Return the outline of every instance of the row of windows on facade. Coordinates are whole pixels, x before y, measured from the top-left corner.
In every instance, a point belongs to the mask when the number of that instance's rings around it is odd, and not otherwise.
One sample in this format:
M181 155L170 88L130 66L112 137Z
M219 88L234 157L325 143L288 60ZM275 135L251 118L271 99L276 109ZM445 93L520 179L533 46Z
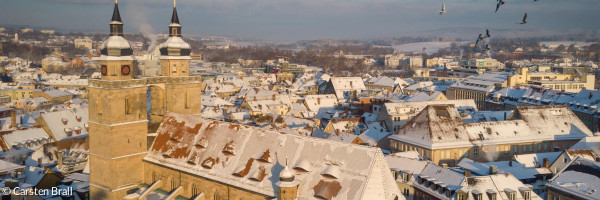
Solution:
M129 97L126 97L124 100L125 110L125 114L132 114L133 112L133 101L131 101ZM189 103L189 96L190 96L188 92L185 93L184 103L184 107L185 109L189 109L190 108ZM102 109L104 108L100 105L102 105L102 101L100 97L97 101L97 112L100 116L102 113Z
M413 146L396 142L394 144L394 149L404 152L405 151L417 151L425 158L429 157L430 151L428 150ZM529 145L514 145L510 146L508 145L504 146L503 151L507 155L512 147L514 154L519 153L519 146L521 146L522 150L521 153L533 152L534 148L534 144L529 144ZM452 158L451 153L452 150L442 150L440 153L440 159L448 159ZM548 143L540 143L535 146L537 146L537 152L548 151ZM460 149L457 157L468 157L470 154L470 150L466 150ZM473 156L476 157L479 155L479 147L473 147ZM501 146L495 146L495 152L501 152ZM557 145L554 146L554 151L559 151L561 148ZM487 151L489 147L481 147L482 151ZM566 144L563 144L562 150L566 148Z
M199 186L195 183L192 183L190 187L191 193L191 197L196 197L200 195L204 194L207 192L205 190L201 190ZM170 190L173 191L179 187L181 186L181 182L175 178L171 178L170 181ZM226 198L225 195L226 193L215 191L214 195L214 200L223 200ZM159 179L156 174L156 172L152 172L152 181L153 183L159 180Z
M128 65L122 65L120 71L121 75L127 76L128 75L131 73L131 67ZM101 68L101 75L106 76L107 76L109 72L108 73L108 68L106 65L102 65ZM117 76L117 68L115 67L112 72L111 75L112 76Z

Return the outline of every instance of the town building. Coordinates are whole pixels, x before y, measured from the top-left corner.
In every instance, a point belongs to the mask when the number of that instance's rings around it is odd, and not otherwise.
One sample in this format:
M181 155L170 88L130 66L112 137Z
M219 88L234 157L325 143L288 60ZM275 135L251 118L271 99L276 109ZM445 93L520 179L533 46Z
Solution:
M590 160L580 157L578 157L567 164L567 166L558 172L549 182L546 186L548 191L547 198L549 200L569 199L576 200L600 199L600 176L599 178L600 170L600 164L598 161Z
M451 100L462 99L474 99L476 104L479 109L484 109L486 100L487 100L489 95L494 91L507 86L507 78L511 73L499 72L495 73L486 73L481 75L475 76L471 76L463 80L452 85L446 89L446 94L447 98Z
M101 64L101 79L89 80L89 110L90 154L89 158L90 166L90 198L95 199L103 198L110 199L119 199L126 195L128 190L135 188L144 181L144 171L138 169L143 165L142 160L147 151L149 123L158 123L166 113L171 112L199 116L201 112L201 100L202 86L201 77L189 77L190 46L181 37L181 28L175 7L169 29L169 37L166 42L160 45L162 76L158 77L142 78L136 77L135 61L132 48L128 41L123 37L123 24L116 1L110 26L110 36L101 47L100 57L94 59ZM149 92L151 97L149 103L146 99Z
M390 136L390 151L418 151L421 155L437 164L447 164L454 167L462 158L468 158L478 162L489 162L509 160L515 155L559 151L570 147L581 139L592 135L591 131L565 106L548 106L520 107L506 120L485 121L465 123L455 105L429 105L394 134Z
M377 117L377 120L382 120L386 123L388 131L396 132L402 128L407 122L413 118L429 105L440 105L451 104L461 111L459 112L471 113L478 110L473 100L464 100L457 100L435 101L410 102L384 103L382 108Z

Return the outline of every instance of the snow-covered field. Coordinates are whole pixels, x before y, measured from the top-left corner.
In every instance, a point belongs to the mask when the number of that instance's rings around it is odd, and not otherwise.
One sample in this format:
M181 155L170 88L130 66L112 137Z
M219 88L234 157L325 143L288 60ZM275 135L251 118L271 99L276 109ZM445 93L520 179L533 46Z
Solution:
M422 52L424 47L426 53L431 54L435 53L440 49L445 48L450 46L452 42L419 42L415 43L410 43L399 45L394 45L392 46L396 52L404 52L408 53L413 52ZM456 42L459 43L460 45L460 42Z
M571 44L575 44L575 45L580 47L589 46L590 44L594 44L592 42L588 42L574 41L550 41L548 42L540 42L540 44L546 46L557 45L561 45L561 44L567 47L571 45Z

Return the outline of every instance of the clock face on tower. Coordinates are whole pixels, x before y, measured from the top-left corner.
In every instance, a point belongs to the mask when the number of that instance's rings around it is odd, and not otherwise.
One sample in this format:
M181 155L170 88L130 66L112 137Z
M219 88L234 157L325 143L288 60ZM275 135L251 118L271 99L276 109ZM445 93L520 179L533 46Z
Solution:
M107 66L106 65L102 65L101 68L101 75L106 76L107 74Z
M123 65L121 69L122 75L129 75L131 71L130 66L128 65Z

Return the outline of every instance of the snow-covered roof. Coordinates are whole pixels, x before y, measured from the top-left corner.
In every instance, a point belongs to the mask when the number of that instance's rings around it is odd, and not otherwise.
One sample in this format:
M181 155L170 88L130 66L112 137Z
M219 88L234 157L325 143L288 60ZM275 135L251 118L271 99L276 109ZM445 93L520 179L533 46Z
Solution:
M392 171L399 171L411 173L415 174L419 174L423 171L425 167L429 162L418 159L401 156L395 154L391 154L385 156L387 162Z
M487 73L476 76L472 76L468 77L461 81L456 83L448 88L454 88L470 90L487 92L491 92L494 88L496 84L501 84L507 81L507 77L512 74L505 72L495 72L491 73Z
M553 163L562 153L563 152L546 152L544 153L540 153L526 154L516 155L514 156L514 160L520 163L524 164L525 167L538 167L543 164L543 159L548 159L549 163Z
M11 172L16 170L25 168L25 166L16 164L14 163L3 160L0 160L0 173L5 174L3 173Z
M463 186L466 181L466 177L462 174L456 172L452 170L433 164L428 164L419 175L422 178L426 178L429 182L434 180L443 183L448 189L453 190L457 190ZM431 187L426 189L431 190Z
M332 77L330 80L331 83L335 92L337 98L340 99L346 99L346 97L345 92L352 91L356 91L360 92L366 88L362 79L363 78L357 77Z
M464 118L463 116L463 122L466 123L484 122L487 121L499 121L506 120L510 118L513 112L512 110L509 110L505 111L477 111L470 113L470 117L468 118Z
M395 80L387 76L382 76L375 78L371 78L366 81L365 84L370 85L380 86L389 87L394 87L395 83Z
M407 114L407 112L415 113L419 112L429 105L433 105L450 104L455 105L456 108L463 110L477 110L477 107L473 99L466 99L462 100L453 100L435 101L413 102L405 102L389 103L385 103L384 106L386 110L389 115L400 115Z
M41 115L45 121L51 133L49 133L54 139L58 141L71 137L75 137L88 134L88 130L87 130L89 118L88 109L87 107L83 108L76 108L53 112L45 113Z
M467 170L477 175L488 175L490 166L477 162L474 161L468 158L464 158L456 165L459 167L465 170Z
M362 132L358 137L362 140L367 144L372 145L374 145L382 139L386 137L392 133L386 131L388 130L384 127L384 122L374 121L376 122L367 122L368 129Z
M47 142L50 137L42 128L28 128L30 129L17 130L4 134L0 136L0 143L3 142L6 144L8 149L2 148L4 150L8 150L14 146L23 145L22 148L27 148L27 144L37 147ZM4 144L0 144L0 146L4 146Z
M318 112L326 110L333 110L336 104L337 104L337 100L335 96L331 94L327 95L306 95L305 98L305 104L309 111L316 112Z
M432 101L436 99L441 95L443 95L443 93L438 91L423 91L421 92L416 92L407 97L406 100L408 102L417 102L428 101Z
M335 197L342 199L392 199L396 197L403 199L380 149L358 145L351 145L333 141L282 133L253 127L208 120L195 117L169 113L164 118L158 130L156 138L144 159L145 161L219 182L249 191L273 197L277 196L277 187L278 177L287 160L288 166L293 167L296 174L295 179L299 181L298 198L312 198L323 195L327 198Z
M496 195L495 199L509 199L507 192L511 191L515 191L515 199L524 199L523 194L520 192L523 190L529 190L530 200L541 200L543 199L529 189L526 185L513 176L509 174L493 174L495 175L483 176L471 177L467 178L468 183L460 190L466 192L468 196L467 199L472 200L492 200L489 196L491 193ZM482 194L480 199L474 197L474 194Z
M550 140L558 141L563 140L578 140L593 134L578 117L565 106L545 106L519 107L516 114L518 117L513 120L481 122L473 123L463 123L459 113L454 105L430 105L418 114L397 132L389 138L409 143L426 148L435 149L439 148L462 147L516 143Z
M55 98L60 97L66 96L70 96L74 95L72 94L71 93L60 90L47 90L49 91L44 91L44 93L45 93L51 97Z
M600 154L600 136L589 136L591 137L586 137L582 139L577 143L570 147L569 150L592 150Z
M553 177L546 185L549 189L557 190L561 192L570 194L583 199L600 199L600 163L579 157L572 161L562 170Z
M232 106L234 105L218 97L212 97L204 95L203 94L201 104L202 102L202 106L212 107L221 106Z

